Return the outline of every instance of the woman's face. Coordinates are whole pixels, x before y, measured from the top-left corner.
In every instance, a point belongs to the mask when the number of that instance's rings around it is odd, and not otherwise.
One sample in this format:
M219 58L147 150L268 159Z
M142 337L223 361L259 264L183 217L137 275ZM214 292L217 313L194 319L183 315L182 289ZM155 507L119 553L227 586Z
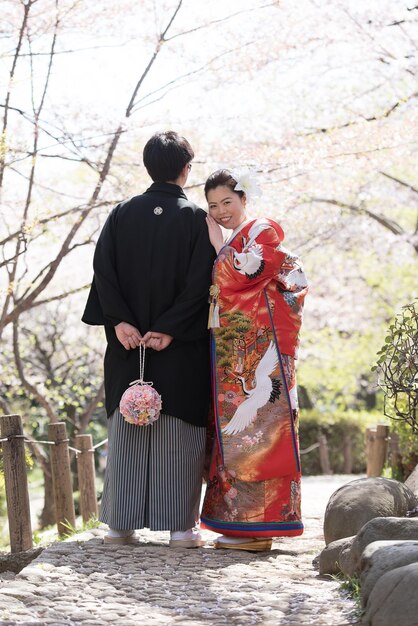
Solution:
M208 191L207 197L209 213L215 220L219 224L224 228L233 230L239 226L245 219L245 215L246 199L245 194L241 199L240 195L233 191L227 186L219 186Z

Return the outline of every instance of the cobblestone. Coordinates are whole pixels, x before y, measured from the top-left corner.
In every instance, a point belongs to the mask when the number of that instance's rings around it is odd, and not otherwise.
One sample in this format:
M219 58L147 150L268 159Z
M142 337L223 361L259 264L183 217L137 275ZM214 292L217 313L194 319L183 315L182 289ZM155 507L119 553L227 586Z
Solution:
M272 552L265 553L213 550L211 543L216 534L204 531L208 544L203 550L168 549L168 533L139 532L140 544L128 546L103 545L104 529L96 529L74 539L52 545L14 577L1 576L0 599L0 625L101 626L205 626L209 624L216 626L295 626L346 626L356 624L354 602L341 593L338 582L327 577L320 577L311 562L323 547L322 522L326 504L332 492L353 477L310 477L303 480L303 509L306 528L303 537L274 539Z

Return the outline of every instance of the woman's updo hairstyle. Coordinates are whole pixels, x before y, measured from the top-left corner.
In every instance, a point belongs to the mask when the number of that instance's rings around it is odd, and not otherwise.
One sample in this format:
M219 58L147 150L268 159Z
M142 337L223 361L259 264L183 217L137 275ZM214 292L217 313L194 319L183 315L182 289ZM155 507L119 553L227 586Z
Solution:
M237 184L237 182L229 170L225 169L220 169L211 174L208 178L205 184L204 191L206 199L209 191L214 189L220 186L224 186L228 187L231 191L239 195L241 199L245 195L243 191L234 189Z

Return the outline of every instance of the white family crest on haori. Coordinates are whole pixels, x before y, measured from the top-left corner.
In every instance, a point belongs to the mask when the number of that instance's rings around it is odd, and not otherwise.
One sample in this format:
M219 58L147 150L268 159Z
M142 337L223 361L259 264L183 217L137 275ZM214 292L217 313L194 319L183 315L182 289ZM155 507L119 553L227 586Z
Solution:
M247 390L245 387L245 382L243 378L239 377L241 381L244 392L247 397L238 407L234 415L228 424L221 431L229 436L240 432L252 424L256 417L258 409L262 408L270 399L273 391L273 382L270 377L276 368L279 362L277 351L272 340L269 346L257 366L255 372L255 388Z
M246 193L247 199L261 196L261 190L257 182L256 177L256 171L248 167L242 167L232 170L231 171L231 175L237 182L234 188L235 191L242 191Z

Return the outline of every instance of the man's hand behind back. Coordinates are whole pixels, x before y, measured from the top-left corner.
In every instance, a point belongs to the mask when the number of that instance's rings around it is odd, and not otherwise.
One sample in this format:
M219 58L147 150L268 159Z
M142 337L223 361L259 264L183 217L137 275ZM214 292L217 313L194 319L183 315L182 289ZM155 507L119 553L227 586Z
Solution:
M152 331L148 331L143 337L143 341L146 347L159 351L163 350L169 346L173 340L173 337L169 335Z
M115 328L115 332L118 339L127 351L128 350L138 348L142 341L142 337L140 333L137 328L130 324L125 322L120 322Z

